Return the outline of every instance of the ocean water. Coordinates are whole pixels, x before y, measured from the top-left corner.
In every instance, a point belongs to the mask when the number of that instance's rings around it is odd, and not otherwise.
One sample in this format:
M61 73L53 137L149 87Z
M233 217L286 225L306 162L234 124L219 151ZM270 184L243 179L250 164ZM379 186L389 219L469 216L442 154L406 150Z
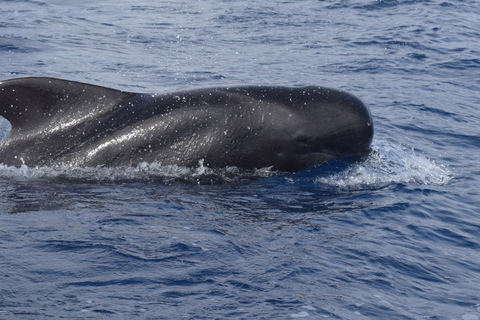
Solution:
M375 133L371 154L363 162L348 164L340 161L289 175L263 169L246 173L231 167L225 169L164 167L152 164L126 170L102 168L14 168L0 165L0 319L295 319L480 319L480 76L480 2L471 0L424 0L238 1L222 0L176 1L116 1L0 0L0 80L33 75L56 77L138 92L162 93L180 89L236 84L321 85L345 89L367 102L374 117ZM0 119L0 136L7 136L10 124Z

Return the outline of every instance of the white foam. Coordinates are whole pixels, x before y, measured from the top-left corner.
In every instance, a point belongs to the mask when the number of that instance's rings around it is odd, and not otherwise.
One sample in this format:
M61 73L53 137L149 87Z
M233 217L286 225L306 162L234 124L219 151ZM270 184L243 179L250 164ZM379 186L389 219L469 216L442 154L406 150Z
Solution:
M25 180L60 180L88 182L123 182L125 181L170 183L205 184L246 181L261 178L267 178L277 176L283 173L266 168L255 170L245 170L234 167L215 169L205 167L202 159L195 168L191 168L172 165L163 166L159 163L142 163L135 167L90 167L84 168L67 165L51 167L37 167L31 168L23 165L19 168L0 164L0 179ZM447 169L422 155L393 144L383 141L375 141L372 146L372 152L365 161L353 165L339 172L326 172L322 166L311 171L313 173L318 172L318 177L308 177L308 180L313 179L316 184L322 184L337 188L375 188L394 183L411 183L441 185L448 183L452 177L451 173ZM286 175L284 180L290 183L298 183L302 176Z
M298 313L291 314L290 317L295 318L301 318L308 317L310 316L308 312L304 311L302 311Z
M200 160L197 168L191 168L174 165L166 165L164 166L159 163L142 163L135 167L76 167L68 165L63 165L52 167L30 167L23 165L19 168L0 164L0 179L7 179L19 181L26 180L60 180L88 182L122 182L126 181L145 182L156 182L168 184L177 182L191 184L202 184L219 183L241 181L274 176L279 174L279 172L272 171L268 168L257 170L244 170L234 167L229 167L218 169L207 168L203 164L203 160Z
M446 185L453 177L450 171L444 166L436 164L435 161L427 159L424 155L418 154L413 150L408 150L397 145L381 140L376 140L372 145L372 152L365 161L356 164L338 173L332 175L319 177L315 178L316 183L348 188L357 186L366 187L370 186L375 187L396 183L415 183L425 185Z
M315 307L308 305L304 306L301 307L303 308L311 311L315 311L317 309Z

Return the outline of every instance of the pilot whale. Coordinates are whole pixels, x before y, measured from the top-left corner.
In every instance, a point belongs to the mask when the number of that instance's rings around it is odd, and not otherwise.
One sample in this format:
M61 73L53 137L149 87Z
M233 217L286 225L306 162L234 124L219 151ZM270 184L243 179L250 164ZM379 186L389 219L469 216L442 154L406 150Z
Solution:
M196 167L202 160L204 165L213 168L233 166L248 169L270 167L274 170L292 172L335 159L365 156L369 152L374 130L370 110L360 99L342 90L317 86L295 87L266 86L254 85L196 89L163 94L148 94L127 92L89 84L59 79L31 77L13 79L0 82L0 115L9 121L12 127L10 134L0 144L0 163L18 167L23 164L32 167L67 165L83 167L127 167L146 162L191 167Z

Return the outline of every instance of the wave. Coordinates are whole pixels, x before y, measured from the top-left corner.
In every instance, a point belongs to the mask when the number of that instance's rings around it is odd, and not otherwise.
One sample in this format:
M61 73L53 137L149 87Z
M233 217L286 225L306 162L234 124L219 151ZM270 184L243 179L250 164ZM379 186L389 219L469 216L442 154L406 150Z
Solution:
M415 183L425 185L443 185L448 183L453 176L448 169L421 155L417 154L413 151L385 141L377 140L372 143L372 153L363 161L354 163L343 161L338 161L333 164L320 165L296 174L290 174L265 168L253 170L246 170L235 167L217 168L206 168L201 160L196 168L191 168L173 165L163 166L159 163L142 163L135 167L74 167L67 165L63 165L52 167L37 167L31 168L25 165L18 168L4 165L0 165L0 179L19 181L39 181L85 183L113 183L134 182L168 184L217 184L252 181L261 178L270 178L284 175L288 182L300 183L313 180L315 184L323 184L327 186L338 188L376 188L396 183Z
M278 175L280 172L271 170L268 168L249 170L241 169L236 167L216 168L208 168L203 165L203 161L199 161L198 167L192 168L174 165L162 165L159 163L142 163L135 167L76 167L68 165L61 165L53 167L35 167L31 168L25 165L18 167L8 166L0 164L0 179L20 181L24 180L39 181L85 183L117 183L132 182L169 184L218 184L254 180L260 178L266 178Z
M340 172L325 176L317 177L314 181L318 184L323 184L343 188L377 188L386 186L391 184L410 183L414 183L422 185L444 185L449 183L453 177L452 173L444 165L440 165L421 154L417 154L414 149L408 149L383 140L374 140L372 147L372 151L365 161L357 163Z

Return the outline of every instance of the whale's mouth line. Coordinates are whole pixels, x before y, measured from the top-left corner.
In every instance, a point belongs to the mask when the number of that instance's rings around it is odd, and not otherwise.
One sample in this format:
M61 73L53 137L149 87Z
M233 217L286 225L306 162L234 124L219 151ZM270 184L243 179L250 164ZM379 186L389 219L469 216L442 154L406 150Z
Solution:
M348 153L342 152L338 152L334 150L312 151L307 151L296 154L298 158L304 159L308 159L311 161L319 161L319 163L336 159L362 159L368 156L371 152L371 147L364 150L360 150L357 152Z

